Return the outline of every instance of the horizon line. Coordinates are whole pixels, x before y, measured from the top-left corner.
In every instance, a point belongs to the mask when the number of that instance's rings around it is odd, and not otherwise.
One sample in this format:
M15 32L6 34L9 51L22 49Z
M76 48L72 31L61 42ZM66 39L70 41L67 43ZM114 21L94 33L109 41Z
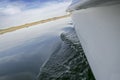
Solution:
M29 23L24 24L17 26L15 26L3 29L0 29L0 35L10 32L11 32L21 29L31 27L35 25L41 24L53 21L58 20L63 18L70 17L71 14L66 14L68 15L58 16L55 17L42 20Z

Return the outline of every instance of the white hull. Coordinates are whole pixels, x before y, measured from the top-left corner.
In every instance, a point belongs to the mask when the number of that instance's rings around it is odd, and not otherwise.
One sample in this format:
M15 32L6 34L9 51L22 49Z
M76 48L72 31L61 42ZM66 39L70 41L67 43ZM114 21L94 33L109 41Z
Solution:
M75 25L75 28L79 38L84 50L88 60L93 72L96 79L97 80L120 80L120 5L111 5L113 6L103 7L98 7L85 9L73 11L72 14L72 18Z

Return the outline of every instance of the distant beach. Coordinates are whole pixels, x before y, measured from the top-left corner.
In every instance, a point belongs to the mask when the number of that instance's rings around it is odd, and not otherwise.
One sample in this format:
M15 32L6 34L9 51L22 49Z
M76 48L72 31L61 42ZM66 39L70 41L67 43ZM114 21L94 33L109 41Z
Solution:
M59 16L47 19L34 22L30 23L28 23L18 26L16 26L4 29L0 29L0 35L10 32L12 32L23 28L32 27L32 26L40 24L45 23L52 21L53 21L64 18L70 17L71 14L66 14L68 15Z

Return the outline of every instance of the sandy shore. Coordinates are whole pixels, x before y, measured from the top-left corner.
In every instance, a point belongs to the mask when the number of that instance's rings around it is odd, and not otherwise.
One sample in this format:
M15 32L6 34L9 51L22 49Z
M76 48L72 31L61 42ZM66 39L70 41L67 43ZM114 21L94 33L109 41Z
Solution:
M28 23L18 26L16 26L4 29L0 29L0 35L10 32L18 30L23 28L32 27L32 26L44 23L57 20L59 19L66 18L70 16L70 14L66 15L65 15L51 18L43 20L41 20L36 22Z

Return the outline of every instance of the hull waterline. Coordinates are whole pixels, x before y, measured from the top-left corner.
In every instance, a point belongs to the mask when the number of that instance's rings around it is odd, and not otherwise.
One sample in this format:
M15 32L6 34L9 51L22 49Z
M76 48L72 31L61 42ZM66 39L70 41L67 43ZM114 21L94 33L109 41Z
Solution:
M113 5L101 7L94 7L86 9L78 10L73 11L72 14L72 18L75 25L75 28L78 36L82 45L88 60L92 70L96 79L97 80L120 80L120 5L118 4L114 5Z

